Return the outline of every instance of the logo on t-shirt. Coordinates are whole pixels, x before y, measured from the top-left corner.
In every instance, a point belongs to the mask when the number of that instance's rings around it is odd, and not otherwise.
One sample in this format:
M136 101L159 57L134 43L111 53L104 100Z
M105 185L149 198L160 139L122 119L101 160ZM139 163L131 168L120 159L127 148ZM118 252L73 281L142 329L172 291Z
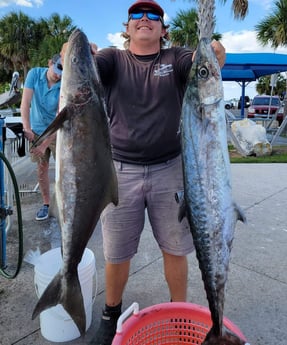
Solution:
M154 72L154 76L163 77L168 75L172 73L173 72L173 68L172 64L157 64L155 67Z

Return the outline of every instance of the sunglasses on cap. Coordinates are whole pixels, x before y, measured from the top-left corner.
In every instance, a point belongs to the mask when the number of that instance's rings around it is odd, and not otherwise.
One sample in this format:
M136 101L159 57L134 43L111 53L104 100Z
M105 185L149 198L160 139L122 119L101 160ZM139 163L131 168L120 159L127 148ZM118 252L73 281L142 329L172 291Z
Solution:
M157 13L151 10L137 10L130 13L129 18L130 19L134 20L138 20L143 18L144 14L146 14L146 16L149 20L156 21L162 20L161 16Z

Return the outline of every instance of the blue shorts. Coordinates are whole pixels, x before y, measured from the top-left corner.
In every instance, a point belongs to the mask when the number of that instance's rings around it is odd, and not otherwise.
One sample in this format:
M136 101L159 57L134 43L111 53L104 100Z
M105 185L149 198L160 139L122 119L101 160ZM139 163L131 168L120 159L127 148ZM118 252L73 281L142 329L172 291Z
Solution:
M117 174L119 191L119 203L117 207L110 203L102 213L101 217L103 237L103 243L105 259L109 262L114 263L121 263L130 259L137 253L140 237L144 227L145 217L145 210L147 212L154 236L161 250L169 254L179 256L183 256L193 251L194 248L189 226L186 217L179 223L178 218L179 206L175 199L175 193L183 191L183 185L181 157L178 157L164 163L152 165L137 165L118 162L114 161Z

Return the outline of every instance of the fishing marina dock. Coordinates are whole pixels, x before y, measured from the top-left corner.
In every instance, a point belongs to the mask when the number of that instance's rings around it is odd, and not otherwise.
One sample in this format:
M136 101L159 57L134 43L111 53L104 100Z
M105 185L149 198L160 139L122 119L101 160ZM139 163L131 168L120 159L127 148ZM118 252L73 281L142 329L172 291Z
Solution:
M226 295L225 314L235 325L239 327L251 345L286 345L287 333L286 329L287 317L287 262L286 258L287 238L287 216L286 211L287 189L287 164L231 164L234 199L244 211L247 218L247 225L237 223L232 253ZM32 312L37 301L34 283L34 266L24 261L19 275L13 280L7 280L0 276L0 303L1 307L0 322L1 345L47 345L52 343L44 339L41 334L39 319L31 320ZM138 253L132 262L130 277L123 300L123 311L134 302L139 302L140 310L148 306L169 301L169 296L163 274L163 266L161 254L154 239L148 222L146 222ZM38 248L42 253L60 245L60 236L58 224L54 217L40 223L34 220L35 213L41 201L39 193L25 193L22 198L22 208L24 228L24 253ZM102 250L102 237L99 223L88 245L95 254L97 275L96 282L96 295L93 307L93 317L92 324L85 336L62 344L81 345L88 344L98 326L104 301L104 260ZM188 256L189 266L188 301L207 307L207 303L195 252ZM35 166L27 162L25 173L25 183L36 185ZM51 178L54 172L52 165Z

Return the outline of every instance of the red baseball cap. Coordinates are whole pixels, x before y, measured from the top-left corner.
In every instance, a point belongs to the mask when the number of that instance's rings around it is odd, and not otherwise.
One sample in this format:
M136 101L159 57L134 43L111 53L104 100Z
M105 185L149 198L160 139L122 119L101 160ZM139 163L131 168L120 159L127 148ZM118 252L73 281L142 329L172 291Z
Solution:
M128 13L129 14L135 10L135 9L145 7L151 8L157 11L163 19L164 14L164 10L154 1L152 0L140 1L142 0L138 0L129 8Z

